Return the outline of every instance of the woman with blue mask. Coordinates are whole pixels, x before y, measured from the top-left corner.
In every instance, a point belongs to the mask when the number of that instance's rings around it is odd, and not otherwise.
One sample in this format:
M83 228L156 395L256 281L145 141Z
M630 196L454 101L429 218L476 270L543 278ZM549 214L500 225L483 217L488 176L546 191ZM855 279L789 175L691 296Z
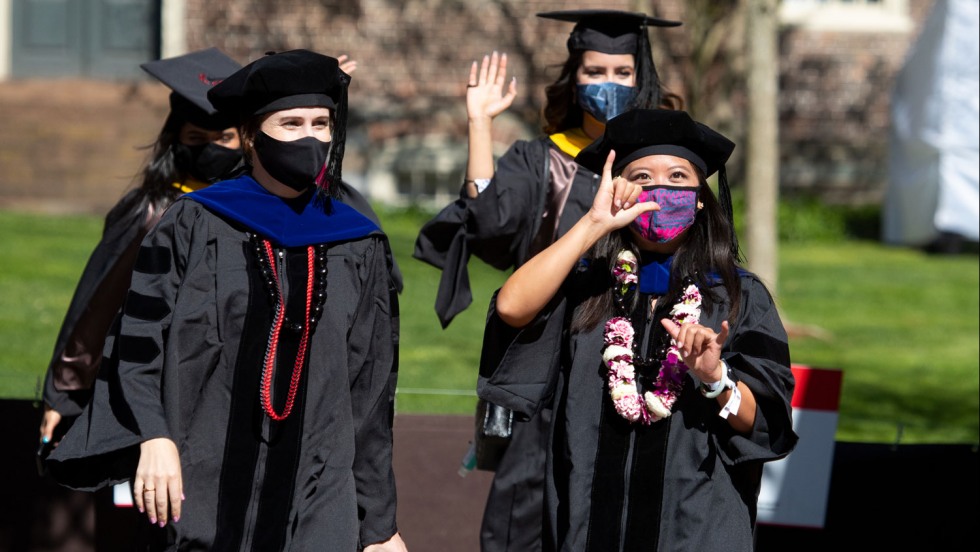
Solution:
M517 267L560 237L589 209L599 183L599 175L573 162L579 151L601 135L607 122L629 108L681 107L680 99L664 90L654 67L647 34L649 27L675 27L681 23L615 10L575 10L537 14L543 19L575 23L567 41L568 56L556 81L546 88L544 135L534 140L516 142L495 166L492 148L492 120L511 105L517 93L516 81L506 81L507 56L494 53L471 65L467 91L469 157L461 196L422 228L416 243L415 257L443 270L436 301L436 312L444 328L472 302L466 266L471 254L503 271ZM550 413L547 409L527 420L512 423L512 439L501 455L480 459L478 467L496 471L483 519L480 544L483 552L540 550L546 433ZM499 408L483 403L479 407L507 417Z
M724 166L736 144L681 111L633 109L610 121L603 136L582 151L575 161L603 176L591 207L564 236L517 269L493 297L485 331L478 395L528 416L543 408L552 408L545 489L547 549L564 551L751 550L763 464L787 456L796 446L790 403L794 387L787 336L767 287L753 274L741 268ZM718 172L717 198L705 179Z

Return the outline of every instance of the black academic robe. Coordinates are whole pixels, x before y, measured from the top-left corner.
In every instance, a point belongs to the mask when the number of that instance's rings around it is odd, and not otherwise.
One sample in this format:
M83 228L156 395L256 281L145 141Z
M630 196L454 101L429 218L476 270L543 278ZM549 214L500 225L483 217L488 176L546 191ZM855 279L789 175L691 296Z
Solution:
M106 342L107 354L95 384L93 400L46 463L57 481L72 488L92 490L130 479L135 472L141 441L167 436L179 446L185 497L181 521L145 533L149 550L313 550L325 547L342 551L385 540L395 533L395 483L391 466L393 403L397 373L398 305L387 239L374 224L337 200L330 215L313 216L314 203L305 206L270 195L246 175L234 181L213 185L231 192L206 205L189 193L173 204L143 242L121 318ZM293 412L284 422L273 422L260 406L260 380L274 312L250 237L258 227L282 255L279 270L290 320L302 320L307 282L307 244L326 243L327 293L321 316L312 333ZM274 382L276 411L282 411L300 333L283 330ZM258 224L219 210L239 192L237 187L259 197L259 206L269 210Z
M115 316L122 304L129 286L132 269L140 243L146 233L160 218L162 209L144 200L144 193L137 188L127 193L106 215L102 236L90 256L79 280L58 334L52 356L45 377L43 393L44 402L63 416L62 432L71 423L71 419L81 413L91 396L91 389L101 361L105 337ZM380 226L379 219L367 200L356 190L342 181L340 188L340 199ZM396 262L391 258L392 274L400 293L403 285L402 276Z
M141 190L131 190L107 213L101 239L91 254L79 280L58 334L53 353L45 377L43 397L45 403L66 418L78 416L91 397L91 388L101 361L105 336L124 299L139 243L159 216L146 201L142 201Z
M567 154L559 150L547 136L530 141L517 141L498 161L494 176L488 187L475 198L469 198L463 189L460 197L423 226L417 238L414 257L443 270L434 307L444 328L472 302L467 264L472 254L500 271L519 267L570 229L591 208L599 176L577 165L564 202L556 201L550 176L569 161ZM539 550L543 515L543 498L545 459L544 448L549 420L548 412L513 424L512 438L496 469L483 517L480 542L482 552L533 552Z
M483 398L529 415L546 404L553 408L546 486L547 524L545 550L576 551L644 551L699 552L709 550L751 551L762 464L788 455L798 439L792 429L791 398L794 386L786 334L769 293L756 277L743 273L741 307L723 350L723 358L753 393L757 402L756 423L748 435L737 434L719 414L718 401L703 398L689 377L671 416L650 426L629 423L616 413L609 396L602 356L604 323L587 332L570 333L569 324L573 311L596 288L594 282L609 282L584 268L568 277L561 291L532 324L518 332L501 321L491 307L485 338L477 393ZM717 301L710 315L703 306L701 323L718 331L729 313L724 287L714 285ZM668 314L670 305L661 305L637 339L658 343L664 330L657 321ZM705 303L711 299L702 291Z
M570 229L590 209L598 183L598 176L581 167L577 170L559 219L548 221L544 219L549 197L548 173L551 155L557 151L547 136L531 141L518 141L499 159L491 184L475 198L469 198L463 189L460 198L446 207L423 226L417 238L413 256L442 270L435 309L444 328L472 302L467 264L472 254L500 271L518 267Z

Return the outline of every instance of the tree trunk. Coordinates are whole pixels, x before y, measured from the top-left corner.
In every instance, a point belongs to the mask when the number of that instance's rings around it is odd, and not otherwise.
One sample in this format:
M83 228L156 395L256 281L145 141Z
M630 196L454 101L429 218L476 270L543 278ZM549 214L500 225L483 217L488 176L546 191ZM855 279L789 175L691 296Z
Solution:
M748 0L747 23L748 76L747 83L748 117L746 129L747 146L746 161L746 255L749 268L761 278L775 295L778 275L778 249L777 214L779 159L778 120L778 95L777 16L778 0Z

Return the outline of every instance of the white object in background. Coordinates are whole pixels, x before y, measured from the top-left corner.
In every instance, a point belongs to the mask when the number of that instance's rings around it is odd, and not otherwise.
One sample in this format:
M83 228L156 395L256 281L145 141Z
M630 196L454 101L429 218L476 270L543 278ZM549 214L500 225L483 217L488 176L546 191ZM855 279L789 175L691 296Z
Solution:
M824 527L832 470L842 377L841 370L815 368L794 364L792 368L796 381L792 403L793 427L799 438L796 448L785 458L765 464L759 497L757 521L762 524L811 528Z
M115 506L120 508L133 507L133 499L131 489L130 482L125 482L114 485L113 490L113 501Z
M919 36L910 50L903 67L897 76L892 96L888 182L882 213L883 240L888 243L913 246L927 246L943 233L956 234L972 241L980 240L980 35L976 32L980 21L980 4L975 0L936 0Z

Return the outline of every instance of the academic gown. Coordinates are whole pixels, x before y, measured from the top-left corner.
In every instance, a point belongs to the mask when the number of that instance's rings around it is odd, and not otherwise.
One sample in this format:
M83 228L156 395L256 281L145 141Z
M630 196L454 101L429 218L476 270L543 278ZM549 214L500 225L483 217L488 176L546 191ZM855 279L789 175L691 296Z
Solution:
M122 304L130 284L130 277L140 243L147 232L159 219L166 204L161 208L143 200L144 193L137 188L128 192L106 215L102 236L91 254L81 275L61 326L45 378L43 396L44 402L64 417L58 429L63 432L81 412L91 397L91 389L101 361L105 337L115 316ZM352 187L342 181L340 188L340 199L380 226L379 219L366 199ZM401 292L403 284L399 268L392 257L392 276Z
M71 418L80 414L91 396L91 388L100 364L105 336L129 288L129 278L140 242L148 230L159 219L159 213L147 202L142 200L141 190L131 190L106 215L102 236L90 256L79 280L58 334L45 379L43 397L46 404L68 419L64 423L66 428Z
M755 424L748 435L737 434L719 414L718 401L704 398L689 376L670 417L648 426L629 423L615 412L608 390L602 357L604 323L589 331L572 334L568 329L573 311L607 277L587 267L574 272L542 313L527 327L518 331L501 322L492 305L485 334L478 396L529 415L547 403L554 407L547 459L545 550L576 551L646 551L699 552L709 550L751 551L762 464L788 455L798 439L792 429L791 403L794 381L791 371L787 337L769 293L754 275L743 272L740 310L721 355L758 401ZM717 297L713 311L702 306L701 323L718 331L729 312L724 286L711 286ZM636 341L661 342L665 333L658 319L667 317L672 303L661 301ZM712 300L702 289L703 302Z
M143 544L150 550L319 550L328 542L331 550L345 551L386 540L396 532L394 479L391 464L393 404L397 374L398 304L387 239L376 225L340 201L332 200L329 214L308 194L293 202L271 195L247 175L179 198L142 242L122 316L106 342L107 354L95 384L93 400L50 457L47 467L58 482L75 489L92 490L133 478L141 441L167 436L179 446L185 498L180 522L147 529ZM303 321L308 277L306 245L326 244L326 300L309 342L293 410L286 420L275 423L260 406L260 377L272 332L273 302L259 269L251 233L271 241L277 255L278 274L286 299L286 318ZM275 411L282 413L301 332L282 329L273 381Z
M470 198L463 189L459 198L421 228L413 256L443 270L436 300L436 312L444 328L472 302L467 266L471 253L500 271L518 267L568 231L590 209L599 181L598 175L578 165L547 136L530 141L517 141L498 161L494 176L489 186L475 198ZM544 410L531 418L513 423L512 438L497 467L484 512L480 538L482 552L533 552L539 550L543 518L544 454L550 411ZM575 170L566 189L558 190L551 176L553 172ZM564 201L556 198L558 194L564 195Z
M550 210L548 175L552 155L561 155L546 136L532 141L517 141L499 160L491 184L475 198L468 197L464 189L457 200L443 209L422 227L416 241L413 257L443 270L436 301L436 311L444 328L473 301L467 267L471 254L501 271L518 267L570 229L590 208L599 183L598 176L582 167L577 170L559 217L555 220Z

